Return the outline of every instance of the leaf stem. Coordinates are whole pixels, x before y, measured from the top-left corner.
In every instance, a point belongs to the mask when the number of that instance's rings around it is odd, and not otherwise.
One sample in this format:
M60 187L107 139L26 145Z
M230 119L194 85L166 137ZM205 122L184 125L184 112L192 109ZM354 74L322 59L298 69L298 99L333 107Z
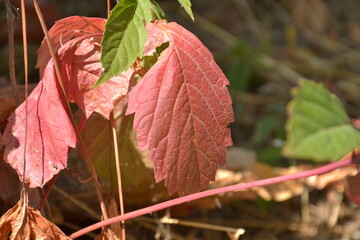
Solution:
M23 159L23 163L22 188L25 189L25 184L24 182L26 178L26 162L27 164L26 157L27 142L28 128L28 53L27 38L27 34L26 29L27 31L26 20L26 13L25 4L24 0L21 0L21 12L22 22L23 46L24 62L25 84L25 123L24 146ZM18 92L17 91L16 86L16 80L17 79L13 80L12 81L14 85L14 91ZM15 97L18 98L17 94ZM15 67L13 70L15 71Z
M50 192L59 176L59 174L56 174L49 182L46 188L45 192L41 198L41 199L37 207L38 210L40 211L44 205L48 197Z
M186 226L196 228L206 229L209 230L227 232L225 233L236 235L241 235L245 233L245 230L241 228L236 228L211 224L199 222L182 220L177 219L168 217L164 216L166 217L161 218L158 222L165 224L170 224Z
M242 183L205 191L181 197L167 201L137 210L127 213L123 215L111 218L97 223L87 227L74 233L69 236L70 238L74 239L87 233L102 227L121 221L126 220L144 215L153 212L157 211L187 202L192 201L203 198L220 194L258 187L265 186L269 185L302 178L323 174L339 168L345 167L353 164L353 158L351 154L345 156L342 160L309 170L292 174L281 176L265 179L260 180L247 183Z
M111 4L110 0L106 0L107 4L107 18L109 18L111 8Z
M7 29L8 36L9 56L9 65L10 83L11 83L14 96L15 96L16 106L20 106L20 98L17 89L16 76L15 65L14 48L15 50L14 43L14 24L15 16L13 12L12 6L9 0L4 0L5 5L6 9ZM25 42L26 40L26 32L23 38ZM22 25L24 29L26 26ZM25 57L24 59L24 64L25 62Z
M120 166L119 151L118 146L117 135L114 117L114 113L113 110L110 114L110 123L112 132L114 151L116 167L117 178L118 186L119 201L120 207L120 214L124 216L124 206L123 197L122 186L121 171ZM126 240L125 222L126 221L122 220L120 226L121 224L121 240Z

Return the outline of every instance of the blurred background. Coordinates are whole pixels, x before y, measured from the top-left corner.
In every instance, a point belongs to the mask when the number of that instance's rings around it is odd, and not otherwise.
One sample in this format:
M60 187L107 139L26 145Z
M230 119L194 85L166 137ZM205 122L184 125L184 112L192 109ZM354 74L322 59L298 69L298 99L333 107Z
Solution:
M217 179L210 188L286 174L314 167L313 163L283 157L281 151L285 138L286 106L291 99L291 88L295 87L300 79L308 79L321 82L343 102L355 126L360 126L357 118L360 114L360 13L360 1L352 0L339 1L333 0L192 0L195 23L191 20L176 0L158 0L159 4L167 14L168 20L177 22L195 34L210 50L230 81L229 89L233 100L235 120L231 127L234 146L228 150L228 165L219 171ZM239 239L310 239L319 240L334 239L345 240L360 239L360 210L346 199L344 179L352 173L352 169L343 169L322 176L200 200L128 222L129 239L232 239L223 232L203 229L193 225L185 227L180 225L170 226L161 222L161 217L166 215L193 222L203 222L215 225L240 228L247 230ZM91 209L98 209L92 184L82 184L70 173L64 173L50 197L55 222L70 233L97 220ZM106 17L106 1L43 0L39 2L49 28L58 19L74 15ZM145 178L138 183L125 187L125 203L128 211L170 198L160 184L154 185L151 168L147 170ZM0 1L0 104L14 104L9 88L8 57L6 14L4 4ZM31 83L36 84L39 76L35 66L38 48L42 40L43 35L31 2L27 1L27 12ZM15 25L15 58L18 83L23 84L24 74L21 41L21 22L18 16ZM74 153L72 167L78 172L86 172ZM6 122L2 117L0 121L2 131ZM19 1L13 0L13 5L19 7ZM82 239L92 239L92 234Z

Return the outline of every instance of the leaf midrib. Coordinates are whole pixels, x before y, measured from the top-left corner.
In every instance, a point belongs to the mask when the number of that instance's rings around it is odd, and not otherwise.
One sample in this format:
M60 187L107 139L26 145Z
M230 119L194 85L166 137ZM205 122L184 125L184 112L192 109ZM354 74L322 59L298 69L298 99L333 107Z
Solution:
M171 34L169 34L168 30L161 26L160 27L163 31L168 37L169 41L170 41L178 59L178 61L180 64L182 70L181 73L182 74L188 96L189 96L189 90L185 75L183 69L184 71L184 69L179 53L175 43L174 42L172 37ZM221 155L217 146L207 128L205 128L206 131L216 149L218 156L220 156ZM195 115L193 114L192 105L190 101L190 96L189 98L189 105L190 109L191 117L193 120ZM194 120L191 121L192 127L192 129L194 133L194 136L196 133L194 124ZM201 158L201 157L198 156L198 149L196 151L197 161L198 163ZM213 112L211 108L210 109L214 118L216 119ZM210 165L207 158L202 158L208 162L209 167ZM176 33L177 36L183 40L184 40L182 37L177 34ZM203 125L204 124L202 121L198 121ZM216 123L218 124L219 123L215 120ZM196 145L197 145L196 141L195 144ZM199 168L199 172L201 172L200 170ZM204 76L206 75L204 74L203 74ZM210 84L209 84L210 86L212 85Z
M107 74L108 74L111 69L112 67L113 69L114 64L118 64L113 60L118 56L120 48L120 47L123 43L124 39L124 37L128 31L128 27L131 22L133 22L134 17L138 8L138 1L136 1L136 2L127 6L119 13L115 16L111 22L112 22L116 20L125 10L133 7L134 10L131 13L129 19L126 24L125 30L123 31L123 35L117 45L115 54L113 55L109 65L108 66L105 70L100 77L101 78ZM101 62L103 62L105 58L105 55L102 54L101 57ZM109 48L106 55L109 56L109 54L112 48ZM106 24L107 26L110 22L107 22ZM103 45L101 41L101 47ZM112 75L110 78L113 77ZM104 35L105 37L105 32Z

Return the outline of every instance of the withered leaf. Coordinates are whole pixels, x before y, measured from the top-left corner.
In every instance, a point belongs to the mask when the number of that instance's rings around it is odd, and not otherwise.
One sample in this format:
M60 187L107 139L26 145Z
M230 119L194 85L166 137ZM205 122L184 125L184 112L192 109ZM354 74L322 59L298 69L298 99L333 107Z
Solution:
M5 213L0 219L0 240L43 240L70 240L57 226L42 216L39 211L35 209L28 206L28 199L27 194L23 192L20 199L16 205Z

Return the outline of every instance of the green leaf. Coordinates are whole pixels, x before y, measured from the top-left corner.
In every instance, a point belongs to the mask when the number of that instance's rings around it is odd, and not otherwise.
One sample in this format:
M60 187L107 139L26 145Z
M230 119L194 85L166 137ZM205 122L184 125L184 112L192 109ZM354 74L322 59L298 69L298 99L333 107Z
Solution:
M111 186L115 189L117 185L116 167L114 155L113 145L109 142L113 140L110 136L109 123L105 118L98 114L92 114L90 118L87 121L81 134L97 173L103 178L106 185ZM136 186L144 179L146 171L147 170L143 162L148 160L144 158L144 152L139 151L135 137L135 133L132 129L133 115L130 116L120 116L115 119L117 128L118 144L122 181L123 186Z
M185 10L194 22L194 18L191 8L191 4L190 0L178 0L181 5Z
M113 9L106 24L103 38L101 44L102 48L101 59L104 71L94 86L96 87L105 82L112 77L120 74L120 73L129 69L131 65L137 58L142 56L147 35L147 31L144 26L144 21L150 22L152 18L151 12L151 8L149 0L121 0Z
M153 15L152 19L154 20L158 20L165 19L166 17L166 15L162 8L153 0L150 0L152 15Z
M360 133L352 126L345 110L339 99L321 85L311 81L303 80L298 88L293 89L292 93L295 98L288 104L288 111L290 115L286 125L287 131L287 141L283 149L283 153L288 157L293 157L297 158L310 159L317 161L334 161L338 160L345 155L356 148L360 147Z

